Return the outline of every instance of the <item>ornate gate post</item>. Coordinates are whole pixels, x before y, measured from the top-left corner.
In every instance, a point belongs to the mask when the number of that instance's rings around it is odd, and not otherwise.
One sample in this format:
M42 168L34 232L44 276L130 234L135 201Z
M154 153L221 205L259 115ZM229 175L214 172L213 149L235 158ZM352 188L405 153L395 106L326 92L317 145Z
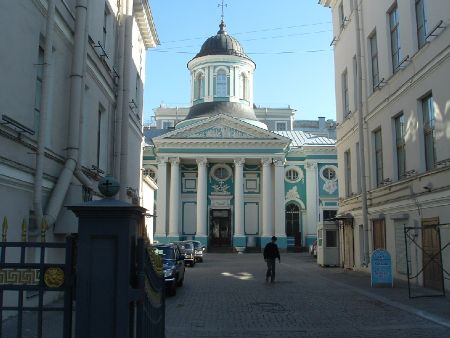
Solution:
M76 303L76 338L93 337L131 337L134 316L131 303L141 296L133 287L135 277L135 251L139 228L146 209L135 205L112 199L104 199L98 201L94 201L67 207L76 214L79 219L79 237L77 261Z

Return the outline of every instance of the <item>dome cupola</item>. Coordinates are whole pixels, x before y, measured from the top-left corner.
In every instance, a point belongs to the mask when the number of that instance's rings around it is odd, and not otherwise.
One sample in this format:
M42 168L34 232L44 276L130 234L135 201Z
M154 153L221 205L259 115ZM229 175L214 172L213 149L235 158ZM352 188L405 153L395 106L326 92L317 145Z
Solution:
M219 114L223 114L247 120L257 120L253 107L253 75L256 65L245 53L243 48L238 40L228 34L225 23L222 18L217 34L208 38L202 45L200 51L188 62L187 66L191 74L191 107L185 120L208 117Z

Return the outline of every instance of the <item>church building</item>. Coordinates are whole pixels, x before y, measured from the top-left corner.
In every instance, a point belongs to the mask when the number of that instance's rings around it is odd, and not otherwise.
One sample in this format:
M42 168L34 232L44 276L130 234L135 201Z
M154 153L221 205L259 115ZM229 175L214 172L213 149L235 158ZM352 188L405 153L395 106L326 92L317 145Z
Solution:
M282 250L300 250L310 245L316 238L317 225L324 220L334 216L338 207L337 162L335 140L303 131L273 131L255 115L253 95L253 76L256 65L245 53L239 42L227 33L225 23L221 20L219 32L204 42L199 52L187 65L191 75L191 106L185 119L178 122L174 128L146 135L143 161L144 173L156 179L158 187L156 199L156 225L154 231L154 240L165 242L187 239L199 240L210 250L217 248L239 251L260 249L275 235Z

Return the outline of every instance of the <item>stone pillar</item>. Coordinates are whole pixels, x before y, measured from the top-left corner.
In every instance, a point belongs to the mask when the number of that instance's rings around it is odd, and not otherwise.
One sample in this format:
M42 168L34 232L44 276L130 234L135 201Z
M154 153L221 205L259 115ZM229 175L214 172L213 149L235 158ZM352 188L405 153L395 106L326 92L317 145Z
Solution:
M180 162L179 158L174 158L170 160L171 166L170 194L170 198L169 199L170 203L169 208L169 226L168 241L175 241L180 239L179 226L180 202Z
M302 245L308 247L314 241L317 235L318 209L318 166L316 162L306 162L306 197L307 201L306 206L307 212L306 223L303 232L303 237L304 239Z
M136 240L139 235L139 226L143 223L143 219L146 209L121 201L110 199L105 199L68 207L79 219L78 234L76 298L77 296L76 331L75 337L79 338L90 337L120 337L126 338L133 337L130 333L130 325L133 321L134 316L131 310L130 304L139 298L140 293L135 290L132 282L136 277L135 264Z
M261 245L262 249L270 240L274 233L273 224L273 203L272 180L272 158L262 158L262 164L263 168L262 173L263 184L262 189L262 205L263 210L262 213L262 222Z
M196 234L195 239L199 241L204 245L207 246L207 238L208 240L207 231L207 168L207 158L197 159L198 172L197 183L197 204L196 213L197 211L196 220Z
M166 208L167 200L167 158L158 158L157 186L158 186L157 194L156 209L156 228L155 232L154 239L160 241L165 241L167 233L167 206Z
M277 243L280 249L287 249L287 241L285 223L285 195L284 176L285 178L284 162L285 162L283 158L279 158L274 161L275 168L274 179L274 195L275 231L275 235L278 238Z
M235 169L234 176L235 187L234 202L234 229L233 244L235 248L238 252L244 251L246 244L246 238L244 228L244 187L243 172L243 168L245 161L244 157L234 160L234 165Z

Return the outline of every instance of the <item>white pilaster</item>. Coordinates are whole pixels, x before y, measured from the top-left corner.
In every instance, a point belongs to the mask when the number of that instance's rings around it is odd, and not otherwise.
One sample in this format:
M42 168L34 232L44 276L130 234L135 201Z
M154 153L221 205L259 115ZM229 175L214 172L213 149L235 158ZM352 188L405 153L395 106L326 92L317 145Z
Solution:
M318 166L316 162L306 162L306 185L307 207L307 216L306 229L304 229L304 236L307 235L315 236L316 234L318 219Z
M244 236L244 192L243 171L243 167L246 159L241 158L238 159L234 160L235 168L235 199L234 212L235 216L234 221L235 225L234 236Z
M205 236L206 238L207 232L207 158L197 159L198 170L197 187L197 203L196 232L196 236Z
M158 158L157 186L158 184L156 207L157 208L156 213L157 214L156 221L156 226L155 237L166 237L167 213L166 203L167 195L167 158Z
M179 166L180 162L179 158L174 158L170 160L171 166L170 196L169 224L169 236L179 236L179 221L180 199L180 168Z
M262 237L270 237L274 234L273 223L273 216L272 179L272 158L263 158L262 161L263 171L262 169L263 181L262 193L263 195L263 204Z
M275 167L274 179L275 183L274 200L275 224L275 235L278 237L286 237L285 224L285 199L284 176L285 176L284 169L284 159L279 158L274 161Z

